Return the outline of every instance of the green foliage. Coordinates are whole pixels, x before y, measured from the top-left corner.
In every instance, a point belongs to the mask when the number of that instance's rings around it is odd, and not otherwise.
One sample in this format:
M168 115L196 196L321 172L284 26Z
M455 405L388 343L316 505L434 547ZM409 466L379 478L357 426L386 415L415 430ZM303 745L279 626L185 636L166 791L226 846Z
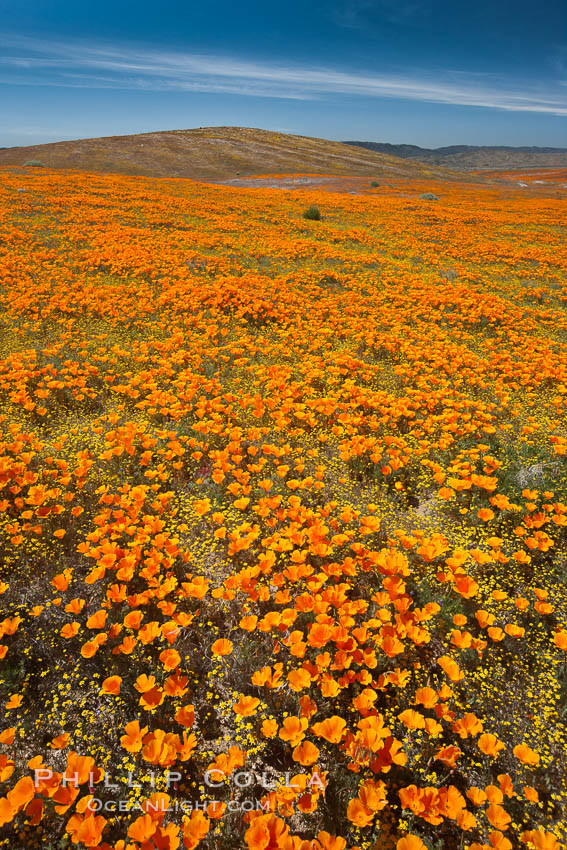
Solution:
M312 220L321 221L321 213L318 207L314 205L310 205L303 213L303 218L308 220Z
M42 162L38 160L29 160L24 163L24 167L30 167L28 166L37 167L45 167L43 162Z

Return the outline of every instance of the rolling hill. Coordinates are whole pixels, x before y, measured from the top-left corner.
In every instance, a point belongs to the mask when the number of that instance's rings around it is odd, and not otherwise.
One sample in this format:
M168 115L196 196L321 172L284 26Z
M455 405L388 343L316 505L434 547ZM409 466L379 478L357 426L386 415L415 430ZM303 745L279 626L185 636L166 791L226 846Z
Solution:
M346 141L345 144L388 155L425 163L432 165L460 171L467 170L503 170L548 167L567 167L567 148L539 147L475 146L463 145L447 146L434 149L407 144L397 144L357 141Z
M286 134L257 129L232 127L214 127L65 141L40 145L0 149L0 165L22 166L29 161L37 160L47 167L157 177L177 177L208 181L220 181L260 174L308 173L364 176L382 178L389 176L414 178L435 177L449 179L456 176L437 166L430 167L384 153L320 139Z

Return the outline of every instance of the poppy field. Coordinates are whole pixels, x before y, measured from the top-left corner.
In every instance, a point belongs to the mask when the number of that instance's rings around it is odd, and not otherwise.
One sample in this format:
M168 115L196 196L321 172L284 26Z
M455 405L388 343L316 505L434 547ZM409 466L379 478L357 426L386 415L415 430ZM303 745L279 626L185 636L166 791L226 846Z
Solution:
M559 850L567 840L567 192L558 185L521 188L509 181L415 182L340 192L340 186L296 191L5 167L0 178L0 847L112 850ZM311 204L321 209L321 221L302 217Z

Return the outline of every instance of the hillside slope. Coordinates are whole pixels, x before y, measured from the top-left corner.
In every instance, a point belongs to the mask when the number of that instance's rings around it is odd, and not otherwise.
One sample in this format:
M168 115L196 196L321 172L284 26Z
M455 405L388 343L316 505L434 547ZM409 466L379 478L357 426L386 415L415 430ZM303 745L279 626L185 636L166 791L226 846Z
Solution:
M567 672L567 206L563 197L507 183L429 181L440 200L419 199L416 179L401 190L367 184L366 197L318 191L292 192L44 169L3 168L0 196L0 710L6 724L0 734L0 850L346 850L567 850ZM321 221L302 217L308 204L320 206Z
M375 152L456 170L489 170L522 168L561 167L567 166L567 148L535 147L481 146L458 145L436 148L423 148L415 145L357 141L346 141L345 144Z
M399 176L418 177L427 176L452 177L444 169L426 167L388 155L346 145L342 143L257 129L229 127L214 127L68 141L0 150L0 165L22 165L31 160L38 160L48 167L160 177L179 177L210 181L221 181L254 174L293 173L343 174L373 177Z

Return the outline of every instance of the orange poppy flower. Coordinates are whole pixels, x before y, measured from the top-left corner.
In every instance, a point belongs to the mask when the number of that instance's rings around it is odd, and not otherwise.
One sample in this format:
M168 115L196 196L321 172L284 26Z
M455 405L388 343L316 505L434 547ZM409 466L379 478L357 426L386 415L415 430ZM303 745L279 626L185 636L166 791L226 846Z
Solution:
M35 786L32 777L22 777L16 784L6 795L8 802L14 811L18 811L24 808L35 796Z
M421 704L426 708L432 708L438 701L438 696L434 689L427 687L423 687L416 690L415 697L415 701L417 704Z
M120 692L122 680L121 676L111 676L105 679L102 684L101 689L102 692L109 695L118 695Z
M481 789L475 786L470 786L472 787L467 790L466 795L471 802L472 802L474 806L478 806L482 805L486 802L487 796L485 792Z
M290 671L288 674L287 679L291 689L296 692L298 692L308 687L311 681L311 674L306 670L301 668L299 669Z
M226 639L217 639L212 645L211 650L214 655L225 656L231 654L233 650L233 644L230 640Z
M302 741L305 736L305 730L307 729L308 723L306 718L292 717L285 718L278 734L281 739L290 743L292 747L296 746Z
M128 827L128 837L141 843L149 841L156 831L158 825L148 813L139 817Z
M0 744L4 744L11 745L14 740L16 731L16 727L8 727L0 732Z
M209 819L201 812L197 810L191 813L191 818L183 820L183 837L185 850L194 850L206 835L209 831L210 825Z
M260 703L259 699L249 696L241 695L239 700L233 704L233 711L244 718L255 714L257 708Z
M76 636L80 628L80 623L75 622L68 624L64 625L60 631L61 636L67 639L72 638Z
M132 753L139 752L142 747L142 740L149 730L147 726L140 728L139 721L136 720L129 723L124 727L126 734L120 738L121 744L124 749Z
M249 850L266 850L280 846L284 847L289 831L289 829L283 820L272 813L265 815L259 815L253 819L250 826L247 830L244 837Z
M360 798L357 797L350 800L347 807L347 816L352 823L357 827L362 829L370 825L374 819L376 815L374 811L366 807Z
M51 739L51 746L55 749L64 749L68 746L70 739L70 735L67 733L63 733Z
M396 850L427 850L426 846L420 838L414 834L409 834L397 840L396 846Z
M195 721L195 711L193 705L185 705L178 708L175 714L175 720L181 725L185 727L192 727Z
M92 630L99 630L104 628L108 614L104 609L100 609L88 618L86 623L86 627Z
M88 815L83 818L78 828L73 837L75 838L77 843L83 843L88 848L94 848L100 845L102 837L102 833L105 827L107 822L105 818L99 815Z
M486 817L490 824L496 828L496 829L506 831L512 819L503 807L495 803L491 803L485 811Z
M464 678L464 673L459 668L458 664L449 656L442 656L436 660L439 665L444 671L451 681L456 682Z
M179 665L181 661L181 657L178 651L171 648L172 649L167 649L161 652L159 657L166 671L170 671L175 669Z
M99 648L99 644L95 641L88 641L82 645L81 650L81 655L85 658L90 658L94 656L97 652Z
M0 797L0 827L9 822L13 819L17 812L17 811L11 804L7 797Z
M198 516L203 516L211 510L211 503L209 499L201 499L203 500L198 500L193 503L193 508L195 512Z
M143 614L140 610L130 612L125 616L123 622L125 627L130 628L137 630L139 629L143 618Z
M332 639L333 631L329 626L322 624L316 623L310 627L307 641L310 646L319 648L324 646Z
M459 748L452 745L449 745L438 750L435 754L434 758L442 762L449 767L454 767L457 761L462 754L462 752Z
M140 696L139 703L145 711L153 711L163 703L164 699L164 693L162 689L158 687L154 687L146 691Z
M311 766L319 759L320 751L315 745L308 741L304 741L293 748L292 756L295 761L304 766Z
M319 737L321 737L331 743L339 743L341 740L344 734L346 726L346 721L340 717L335 715L315 724L311 727L312 731Z
M219 820L223 817L225 813L227 808L227 804L218 800L212 800L208 805L206 810L208 818L212 819Z
M278 724L276 720L272 718L263 721L261 729L263 736L267 738L271 738L275 736L278 730Z
M531 766L537 766L540 761L540 757L538 753L526 745L524 744L519 744L513 748L513 754L524 764Z
M134 686L140 693L144 693L150 690L155 687L156 683L156 679L153 675L148 677L146 674L141 674L136 680Z
M505 744L494 735L490 733L484 733L478 738L477 745L481 752L494 758L497 757L499 752L505 749Z
M398 719L410 730L421 729L425 729L425 719L422 714L411 709L408 709L398 715Z
M91 775L95 770L95 764L94 759L90 756L81 756L74 751L70 751L67 756L67 763L65 772L66 776L74 778L69 780L70 784L81 785L85 783L90 779Z

